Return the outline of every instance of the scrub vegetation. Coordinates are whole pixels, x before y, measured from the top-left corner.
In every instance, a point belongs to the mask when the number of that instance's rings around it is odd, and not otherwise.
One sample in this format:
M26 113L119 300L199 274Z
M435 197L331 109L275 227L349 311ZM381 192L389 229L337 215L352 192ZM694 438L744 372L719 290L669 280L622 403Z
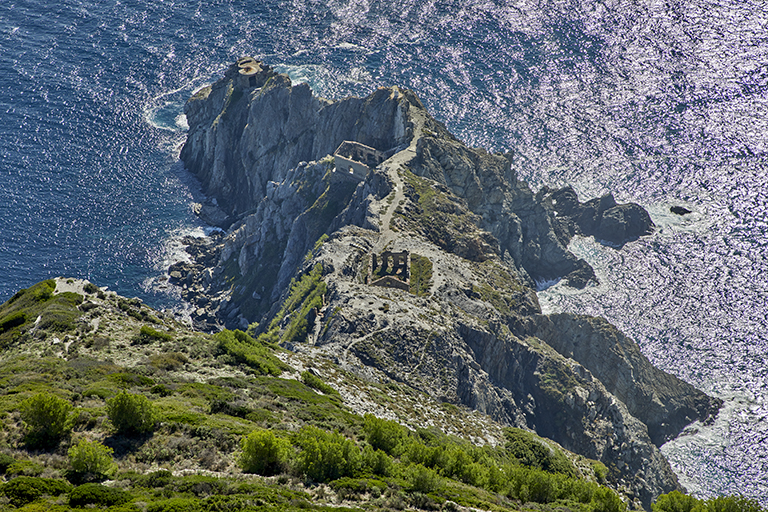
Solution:
M285 334L301 331L301 319L321 305L325 288L319 266L294 282L276 322L255 337L237 330L212 335L196 332L171 318L138 303L125 310L126 300L109 293L85 292L88 301L76 300L77 292L56 293L56 281L39 283L0 306L4 318L26 319L7 321L0 370L0 509L33 511L98 510L122 511L417 510L552 510L620 512L628 508L617 494L603 484L611 480L610 472L598 462L585 460L532 433L516 429L500 429L496 445L476 445L460 435L449 435L437 428L406 427L420 419L419 408L399 408L400 422L357 414L347 401L362 393L392 407L427 398L396 383L375 386L345 372L329 360L302 361L278 345L302 337ZM734 499L703 502L675 493L659 498L655 512L762 511L753 501ZM36 321L50 306L73 322L69 331L41 329ZM460 407L434 405L446 421L468 429L472 417Z

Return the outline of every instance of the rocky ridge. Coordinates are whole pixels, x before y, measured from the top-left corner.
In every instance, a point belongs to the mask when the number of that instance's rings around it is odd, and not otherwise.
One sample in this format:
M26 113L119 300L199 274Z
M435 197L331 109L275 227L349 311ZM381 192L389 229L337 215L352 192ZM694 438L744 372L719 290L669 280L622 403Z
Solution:
M341 367L375 381L381 374L447 402L467 405L507 425L531 429L584 456L600 460L609 467L616 486L632 500L648 508L653 497L680 487L658 447L695 419L705 420L717 412L720 402L652 366L629 339L601 319L577 315L542 315L535 293L535 282L564 278L570 286L583 287L596 278L590 266L567 251L567 243L577 234L594 236L617 247L654 229L647 213L637 205L618 205L610 195L581 204L572 189L532 191L519 180L508 156L465 146L429 115L413 92L394 87L378 89L366 98L349 98L335 102L313 96L307 85L294 85L262 63L245 75L242 60L231 67L219 82L197 93L185 106L190 132L181 157L231 223L224 239L198 254L196 266L175 270L188 289L187 298L198 303L198 320L209 329L225 324L273 338L295 351L321 351L334 359ZM408 252L428 261L429 275L421 289L408 291L366 285L371 256L386 250ZM388 158L359 185L334 171L332 153L343 140L357 141L383 151ZM319 305L297 293L304 280L322 292Z

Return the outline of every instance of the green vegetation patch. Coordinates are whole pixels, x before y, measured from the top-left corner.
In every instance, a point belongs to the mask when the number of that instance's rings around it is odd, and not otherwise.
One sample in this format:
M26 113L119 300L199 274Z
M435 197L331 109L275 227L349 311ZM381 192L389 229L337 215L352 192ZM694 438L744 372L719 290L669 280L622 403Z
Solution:
M49 478L29 477L21 476L14 479L7 483L0 485L0 493L4 494L9 500L12 505L19 507L32 502L44 496L57 496L67 493L72 487L66 481Z
M432 283L432 263L428 258L412 253L410 256L411 261L410 274L410 292L420 297L428 296Z
M215 335L220 352L231 357L236 364L242 364L263 375L271 375L278 376L289 367L273 355L274 346L270 346L268 338L262 335L256 340L244 332L237 330L233 331L224 330Z
M46 280L18 292L0 307L0 347L3 347L19 339L22 334L30 331L33 327L38 331L45 333L58 333L71 331L76 328L76 321L83 313L77 308L83 301L83 296L72 292L65 292L54 296L56 284L54 280Z
M138 334L134 339L134 343L139 344L147 344L158 341L162 342L165 341L172 341L174 337L170 333L158 330L146 325L142 325Z
M89 505L94 505L102 507L110 507L125 504L133 500L132 494L121 489L113 488L96 483L87 483L74 488L69 494L69 505L75 507L85 507Z
M318 263L309 273L302 276L298 281L292 278L289 294L279 311L271 321L266 332L258 335L258 341L267 344L273 344L279 341L304 342L307 337L310 320L323 305L323 298L327 290L326 285L322 278L322 265ZM286 316L291 319L280 336L281 327Z
M340 396L337 390L332 387L325 382L319 377L308 371L304 371L301 375L302 380L306 385L327 395L335 395Z
M516 276L511 273L496 261L488 260L480 264L476 271L479 283L473 286L473 292L497 309L501 314L506 315L523 309L525 313L533 313L537 306L537 299L529 294L533 293L523 285Z
M552 446L544 440L530 432L515 428L505 428L504 433L507 441L504 447L506 453L515 459L518 463L531 468L543 470L552 473L560 473L572 477L577 475L576 469L565 454Z
M656 501L652 505L652 512L765 512L767 509L761 506L757 501L740 496L720 496L702 500L696 498L692 496L682 494L678 491L672 491L671 493L665 494L658 497Z
M406 183L406 194L415 207L406 212L401 208L396 209L393 219L402 218L411 230L421 234L437 245L449 252L473 261L485 261L494 253L497 243L490 234L479 228L480 218L470 211L461 199L452 194L449 190L433 181L418 176L407 170L403 176Z

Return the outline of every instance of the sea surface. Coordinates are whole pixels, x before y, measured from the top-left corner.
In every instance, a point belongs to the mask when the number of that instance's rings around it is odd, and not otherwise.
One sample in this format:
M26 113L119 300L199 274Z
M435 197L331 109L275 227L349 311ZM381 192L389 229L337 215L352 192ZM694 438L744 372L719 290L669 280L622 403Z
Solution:
M177 161L185 136L184 102L194 90L217 79L233 59L252 54L330 98L367 94L378 86L397 84L414 89L434 115L470 145L515 152L518 175L534 188L572 184L583 200L612 191L619 201L637 201L648 209L658 228L654 234L616 249L590 239L575 239L570 248L594 266L602 284L578 292L553 282L539 292L544 310L603 315L633 337L654 364L725 400L725 407L713 425L695 425L662 448L683 483L694 495L742 494L768 505L768 193L768 2L751 0L354 0L155 2L128 0L4 0L0 10L0 300L44 278L60 275L84 278L128 296L137 296L156 307L173 307L177 299L155 287L164 265L179 258L178 236L207 230L191 213L191 204L201 198L196 183ZM669 213L673 204L693 211L684 217Z

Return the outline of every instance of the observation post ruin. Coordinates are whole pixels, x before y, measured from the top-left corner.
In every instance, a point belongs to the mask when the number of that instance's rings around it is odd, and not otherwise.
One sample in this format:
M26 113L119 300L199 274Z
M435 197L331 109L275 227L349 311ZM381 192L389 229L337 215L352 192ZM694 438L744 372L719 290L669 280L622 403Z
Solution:
M367 176L370 171L384 161L385 157L383 153L371 147L355 141L343 141L336 150L333 155L335 160L336 172L358 181L363 181Z
M368 275L368 283L373 286L380 286L401 289L401 290L410 291L410 255L408 251L396 252L386 251L381 254L380 258L374 252L371 256L371 260Z

